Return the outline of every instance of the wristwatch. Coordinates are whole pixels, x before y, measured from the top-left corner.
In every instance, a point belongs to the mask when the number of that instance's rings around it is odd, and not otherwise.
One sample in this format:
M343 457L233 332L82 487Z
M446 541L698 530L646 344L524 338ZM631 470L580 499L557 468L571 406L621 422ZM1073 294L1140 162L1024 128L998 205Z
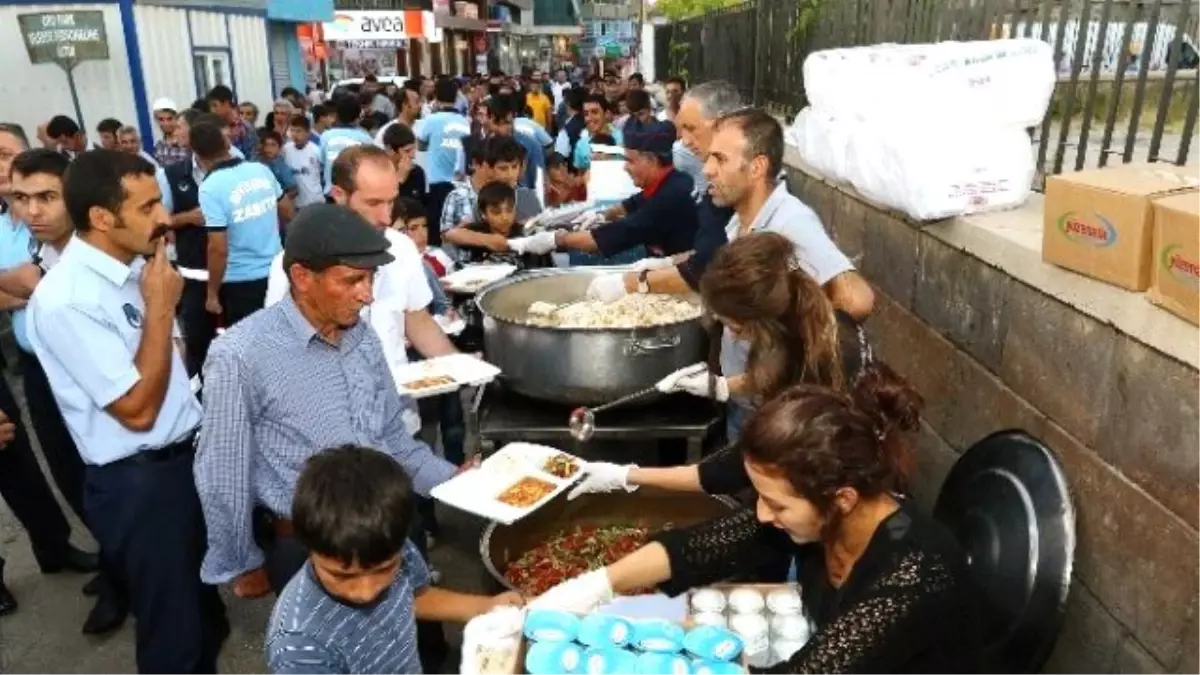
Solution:
M637 280L637 284L636 291L641 294L646 294L650 292L650 288L648 280L648 275L651 270L642 270L638 273Z

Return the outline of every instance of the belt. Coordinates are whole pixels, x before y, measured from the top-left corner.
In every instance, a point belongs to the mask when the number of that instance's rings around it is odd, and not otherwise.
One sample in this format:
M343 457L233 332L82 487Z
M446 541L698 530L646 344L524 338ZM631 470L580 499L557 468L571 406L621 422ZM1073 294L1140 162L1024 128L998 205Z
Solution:
M187 454L193 453L195 449L195 440L198 430L193 430L182 439L162 447L143 450L124 458L111 462L104 466L133 465L142 465L159 463L171 460Z
M205 282L209 281L209 274L207 269L195 269L182 267L178 267L177 270L182 278L186 280Z

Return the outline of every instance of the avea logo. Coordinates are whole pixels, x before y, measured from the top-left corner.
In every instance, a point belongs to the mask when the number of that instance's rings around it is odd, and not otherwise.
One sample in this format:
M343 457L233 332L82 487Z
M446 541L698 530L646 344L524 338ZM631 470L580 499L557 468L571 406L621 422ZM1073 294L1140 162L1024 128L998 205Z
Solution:
M1182 246L1172 245L1163 249L1160 259L1163 269L1172 277L1181 283L1194 288L1200 286L1200 262L1186 258Z
M335 14L333 22L337 24L341 27L351 27L354 23L354 17L347 14Z
M1092 214L1097 222L1091 222L1075 212L1067 212L1058 218L1056 225L1058 230L1069 239L1076 242L1099 248L1113 246L1117 240L1117 233L1113 224L1105 217L1097 213Z

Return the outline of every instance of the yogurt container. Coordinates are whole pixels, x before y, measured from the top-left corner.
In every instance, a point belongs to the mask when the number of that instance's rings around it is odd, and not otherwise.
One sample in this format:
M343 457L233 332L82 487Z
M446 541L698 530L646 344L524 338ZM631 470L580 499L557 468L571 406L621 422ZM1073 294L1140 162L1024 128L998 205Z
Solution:
M692 594L691 603L694 613L699 614L715 613L719 614L725 610L727 604L725 596L720 590L711 588L698 589Z
M791 657L803 647L805 643L800 641L777 639L771 643L772 662L777 663L789 660Z
M635 672L641 675L691 675L691 662L682 655L677 653L644 652L637 657L637 668Z
M633 624L632 639L631 644L642 651L657 653L673 653L678 652L682 649L685 632L681 626L665 620L656 619L638 621Z
M770 622L772 635L779 639L787 641L798 641L802 643L806 642L812 632L806 617L795 615L775 615Z
M692 673L695 675L742 675L746 672L741 666L735 663L720 661L712 661L700 659L693 662L692 667Z
M584 656L582 672L591 675L625 675L637 672L638 664L638 658L636 654L627 650L613 647L599 647L586 650Z
M581 620L572 613L557 610L537 609L530 611L525 620L524 629L525 636L531 640L538 642L568 642L574 640L579 632Z
M620 647L625 645L630 641L632 630L632 624L627 620L621 617L605 614L592 614L583 618L580 624L578 634L578 641L587 646L600 648L614 646Z
M743 639L737 634L727 629L715 626L700 626L688 632L684 640L684 647L690 653L705 660L724 661L732 661L740 655L744 647Z
M747 662L751 666L764 667L770 664L771 658L769 647L769 628L767 619L759 614L739 614L732 617L730 621L730 628L742 638Z
M757 614L762 612L765 605L765 601L761 592L752 588L737 588L729 592L728 600L728 604L734 613L739 614Z
M769 592L766 597L766 605L770 612L777 615L798 615L802 613L802 602L800 594L796 589L790 588L776 589Z
M526 654L525 663L526 672L532 675L558 675L575 672L580 666L583 661L584 653L582 648L571 642L536 642L530 645Z
M728 623L724 614L718 613L699 613L692 616L692 621L695 625L700 626L711 625L709 626L727 627Z

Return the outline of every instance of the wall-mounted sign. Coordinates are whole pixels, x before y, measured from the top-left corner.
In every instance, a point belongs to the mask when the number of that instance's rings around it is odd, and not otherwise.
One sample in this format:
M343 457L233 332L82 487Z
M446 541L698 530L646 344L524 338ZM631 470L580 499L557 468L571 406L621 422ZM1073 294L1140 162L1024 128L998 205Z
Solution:
M364 41L370 42L415 39L426 39L432 42L441 41L441 31L434 30L434 16L432 12L417 10L385 11L355 11L347 10L335 12L333 21L322 23L322 30L325 41L333 42Z
M103 11L68 11L18 15L21 33L31 60L32 64L69 62L74 63L85 60L104 60L109 58L109 53Z

